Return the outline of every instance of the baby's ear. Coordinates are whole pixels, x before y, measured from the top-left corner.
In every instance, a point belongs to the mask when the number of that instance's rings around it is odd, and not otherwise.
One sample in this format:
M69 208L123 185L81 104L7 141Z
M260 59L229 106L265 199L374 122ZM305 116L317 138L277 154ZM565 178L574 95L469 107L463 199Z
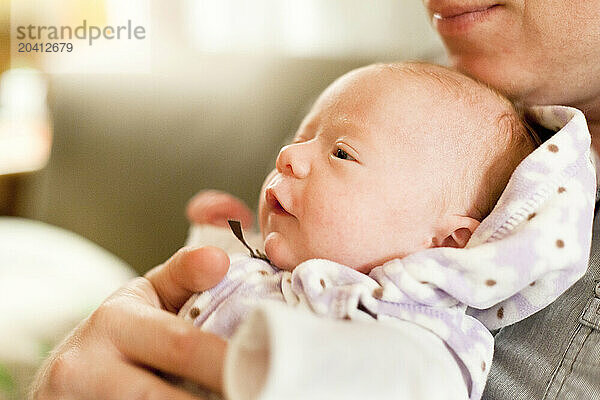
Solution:
M446 218L442 226L437 230L436 235L432 240L433 247L445 247L464 248L470 239L473 233L479 225L480 222L470 217L464 216L454 215Z

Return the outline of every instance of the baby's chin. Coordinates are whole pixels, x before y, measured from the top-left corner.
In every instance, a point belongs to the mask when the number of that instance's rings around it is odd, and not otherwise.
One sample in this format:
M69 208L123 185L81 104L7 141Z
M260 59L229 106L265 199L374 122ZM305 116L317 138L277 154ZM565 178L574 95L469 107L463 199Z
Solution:
M265 237L264 241L265 253L273 265L283 270L292 271L297 265L297 263L294 259L292 250L282 234L278 232L270 232Z

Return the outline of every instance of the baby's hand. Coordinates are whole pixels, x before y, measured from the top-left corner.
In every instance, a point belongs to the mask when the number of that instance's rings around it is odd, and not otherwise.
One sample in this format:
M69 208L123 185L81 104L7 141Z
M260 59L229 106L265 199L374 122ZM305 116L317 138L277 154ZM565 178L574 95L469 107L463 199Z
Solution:
M232 219L240 221L244 229L248 229L252 227L254 220L254 216L251 210L239 199L227 193L215 190L206 190L198 193L189 201L186 210L187 218L191 223L202 224L206 224L228 228L227 220Z

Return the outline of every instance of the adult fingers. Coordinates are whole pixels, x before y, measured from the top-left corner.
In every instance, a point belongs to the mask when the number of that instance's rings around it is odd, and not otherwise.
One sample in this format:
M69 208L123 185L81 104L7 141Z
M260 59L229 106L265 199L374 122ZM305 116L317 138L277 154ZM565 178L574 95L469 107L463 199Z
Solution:
M39 400L69 400L125 398L158 398L191 399L183 393L142 369L143 366L189 378L194 381L217 392L221 392L223 358L225 353L226 343L213 335L205 334L190 324L170 313L158 308L159 300L150 281L144 278L137 278L116 292L76 328L52 353L41 368L32 387L32 398Z
M254 222L254 216L251 210L239 199L227 193L215 190L201 191L193 197L188 203L186 210L187 219L191 222L201 224L207 224L225 227L228 227L227 223L227 219L235 219L240 220L243 228L247 229L251 228Z
M90 336L81 335L80 329L55 351L55 356L42 373L47 377L36 383L32 391L32 399L41 400L76 400L149 399L199 400L183 390L176 388L147 370L132 364L119 353L112 343L101 338L94 338L90 341Z
M194 396L184 390L175 387L150 372L146 370L131 364L122 362L113 364L110 369L105 366L95 366L98 370L96 375L97 379L92 382L93 386L91 394L88 389L84 393L87 399L96 400L142 399L200 400L200 398Z
M138 304L125 302L114 304L108 303L105 313L110 315L113 320L111 325L113 330L110 334L113 343L120 353L133 362L150 366L159 370L189 379L202 385L212 390L220 392L222 387L223 361L226 349L226 342L217 336L203 332L184 320L164 311L148 306L142 307ZM115 321L115 316L121 319Z
M169 311L176 312L192 294L212 288L221 281L226 274L229 267L229 258L223 250L215 247L208 246L201 248L182 248L164 263L151 270L145 276L152 284L164 308Z

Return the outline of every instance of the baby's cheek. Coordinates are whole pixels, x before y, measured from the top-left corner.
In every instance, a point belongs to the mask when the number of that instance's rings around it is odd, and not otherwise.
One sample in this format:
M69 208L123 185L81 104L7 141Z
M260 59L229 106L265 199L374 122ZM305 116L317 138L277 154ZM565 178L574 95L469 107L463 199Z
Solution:
M347 249L351 249L362 241L360 221L355 210L351 212L345 209L343 205L335 206L331 203L326 206L315 210L310 226L309 230L304 232L307 238L311 252L311 258L317 257L330 259L334 260L335 255L342 253L348 253Z
M264 238L265 233L265 229L267 220L266 216L265 207L264 201L262 199L264 195L263 195L261 191L261 199L259 200L258 209L258 217L259 229Z

